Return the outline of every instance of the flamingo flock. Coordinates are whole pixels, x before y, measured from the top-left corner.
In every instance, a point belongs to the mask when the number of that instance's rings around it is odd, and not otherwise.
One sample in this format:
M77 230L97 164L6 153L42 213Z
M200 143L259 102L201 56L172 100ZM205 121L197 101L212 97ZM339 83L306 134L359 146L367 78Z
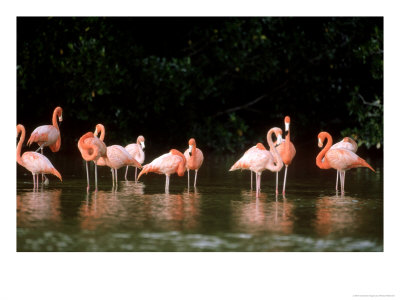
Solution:
M150 173L164 174L166 176L165 187L166 193L169 189L170 176L175 173L180 177L184 176L186 170L188 174L187 181L190 188L190 170L195 172L193 187L196 188L198 172L202 165L204 160L203 152L198 148L194 138L189 139L188 148L183 153L176 149L172 149L168 152L156 158L151 162L142 166L145 159L145 139L141 134L137 137L136 142L126 146L112 145L107 147L104 141L105 135L105 127L101 124L96 124L94 132L87 132L80 137L77 145L86 166L87 192L90 188L88 163L92 161L95 167L95 191L98 191L97 176L97 166L106 166L110 168L112 175L112 186L118 186L118 169L125 167L125 180L127 180L129 166L135 167L135 184L144 175ZM269 150L260 142L246 151L240 159L233 164L229 171L242 170L251 170L251 189L253 189L252 178L252 172L256 174L256 196L259 196L261 189L261 178L262 172L267 170L276 174L275 192L278 196L278 174L285 165L282 195L285 196L286 192L287 172L296 154L296 150L290 135L290 117L284 117L285 138L282 137L282 129L278 127L271 128L267 133L266 138ZM17 145L17 163L32 173L34 190L39 188L39 174L42 174L42 184L48 184L48 180L45 174L51 174L57 177L62 181L62 176L43 153L44 147L49 147L52 152L58 152L61 146L61 135L59 125L62 120L62 107L55 107L52 118L52 125L43 125L35 128L27 142L28 147L36 142L39 147L35 152L27 151L21 155L22 145L25 139L25 127L21 124L17 124L17 137L21 135ZM330 133L322 131L318 136L318 146L322 149L316 158L316 165L321 169L328 169L332 168L337 170L336 183L336 189L338 193L338 182L340 178L341 194L344 195L345 172L353 168L365 167L375 172L373 168L363 159L356 154L358 144L348 136L341 141L333 145ZM137 169L142 169L138 175ZM327 142L324 148L325 139Z

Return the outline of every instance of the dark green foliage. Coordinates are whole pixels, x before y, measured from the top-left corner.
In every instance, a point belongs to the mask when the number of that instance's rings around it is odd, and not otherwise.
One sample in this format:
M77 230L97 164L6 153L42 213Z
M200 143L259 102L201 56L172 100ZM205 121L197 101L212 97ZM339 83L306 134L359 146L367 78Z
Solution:
M238 152L259 141L263 142L268 129L274 126L283 127L283 116L290 115L293 122L293 136L298 142L315 138L321 129L331 132L335 140L340 140L340 134L356 136L359 143L368 146L383 145L383 18L18 18L17 40L18 44L17 62L18 120L29 128L28 132L38 125L49 123L42 116L51 115L52 108L60 104L65 110L65 126L69 132L64 145L74 145L81 134L94 129L95 124L102 122L107 128L107 144L133 142L138 134L142 134L155 145L160 145L166 150L175 147L182 150L191 136L197 139L199 147L226 152Z

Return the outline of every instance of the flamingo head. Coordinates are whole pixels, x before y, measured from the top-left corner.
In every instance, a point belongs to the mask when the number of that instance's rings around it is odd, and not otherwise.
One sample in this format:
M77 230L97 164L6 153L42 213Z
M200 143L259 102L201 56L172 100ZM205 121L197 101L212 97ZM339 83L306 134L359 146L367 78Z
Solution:
M188 143L189 145L189 153L190 157L192 154L192 150L194 145L195 147L196 143L194 138L191 138Z
M290 121L290 117L288 116L286 116L284 120L285 126L285 132L289 131Z
M322 148L323 146L323 144L326 138L326 136L325 132L320 132L318 136L318 147Z
M139 136L138 136L137 140L137 144L141 144L140 145L143 150L145 148L145 144L144 141L145 143L145 138L141 135Z
M62 108L60 107L58 107L54 110L56 110L59 122L62 122L63 121L62 114Z
M276 128L275 127L274 132L277 138L276 145L277 146L281 144L282 142L282 130L280 128Z

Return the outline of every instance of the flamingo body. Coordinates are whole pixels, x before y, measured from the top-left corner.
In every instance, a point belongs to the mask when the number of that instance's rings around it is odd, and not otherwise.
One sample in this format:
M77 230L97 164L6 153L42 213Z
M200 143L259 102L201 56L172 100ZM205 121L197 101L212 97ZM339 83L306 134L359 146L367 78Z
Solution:
M27 143L28 147L33 143L37 143L42 151L44 147L48 146L53 153L59 151L61 144L61 138L59 129L57 121L57 115L60 123L62 120L62 107L57 107L53 113L52 121L52 125L43 125L36 128L32 133Z
M131 165L140 168L142 167L141 164L136 161L125 149L125 148L119 145L111 145L113 146L108 146L106 151L107 157L107 158L100 157L98 160L98 165L100 166L104 166L106 165L113 169L118 169L122 167L127 165Z
M341 183L341 193L344 194L345 172L352 168L362 167L366 167L370 169L374 172L375 171L365 160L361 158L356 154L349 150L340 148L331 149L332 143L332 138L330 134L326 132L320 132L318 136L318 146L322 147L326 138L328 140L326 145L321 151L316 158L316 164L319 168L324 169L328 169L333 168L339 171Z
M17 148L17 163L24 167L31 172L33 176L33 180L34 188L39 186L39 179L34 177L39 174L52 174L59 178L62 182L62 176L54 167L47 157L39 153L30 151L26 152L21 156L21 151L22 145L24 141L26 132L24 126L18 123L17 128L17 137L20 132L21 136Z
M267 142L270 147L270 151L266 150L263 144L259 143L248 150L245 153L230 169L229 171L232 171L240 169L248 169L256 173L256 195L258 196L260 191L260 187L261 175L263 171L268 169L272 172L279 172L283 166L283 162L276 149L272 141L272 132L277 136L278 144L281 142L281 138L282 130L275 127L270 129L267 134ZM276 193L277 191L277 184L276 186Z
M194 138L191 138L188 143L189 144L189 148L184 152L184 154L186 161L186 167L188 174L188 188L190 184L190 170L194 170L195 174L194 187L196 187L197 175L197 173L201 166L203 162L204 158L204 156L201 150L196 146L196 142Z
M171 149L169 153L164 154L159 157L155 159L150 163L145 165L142 170L139 174L138 179L144 174L151 172L159 174L166 174L166 182L165 189L168 190L169 186L169 179L170 175L176 173L180 176L183 176L185 171L186 161L185 156L179 151L175 149Z
M143 150L145 147L145 143L144 145L145 140L143 136L139 135L137 139L137 141L138 142L127 145L125 148L130 155L137 161L142 165L145 159L145 154ZM127 180L127 174L129 166L127 166L126 169L125 176L125 180ZM137 181L137 168L135 168L135 181Z

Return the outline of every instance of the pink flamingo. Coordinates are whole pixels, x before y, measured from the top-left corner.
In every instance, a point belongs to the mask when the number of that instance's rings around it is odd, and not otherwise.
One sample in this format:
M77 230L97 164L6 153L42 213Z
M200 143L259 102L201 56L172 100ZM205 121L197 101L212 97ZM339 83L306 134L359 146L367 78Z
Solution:
M341 148L349 150L353 152L355 154L358 148L357 144L354 140L349 137L344 137L343 140L333 145L332 146L330 149L334 149ZM336 184L336 191L338 191L338 183L339 171L337 171Z
M150 163L145 165L142 171L138 174L138 179L144 174L151 172L162 174L166 174L166 179L165 190L168 191L169 187L169 183L170 175L176 173L180 176L183 176L185 172L186 160L184 155L179 151L175 149L171 149L169 153L164 154L159 157L155 159Z
M340 172L341 190L341 194L344 195L344 190L345 172L352 168L362 167L366 167L370 169L374 172L376 171L363 159L351 151L346 149L341 148L331 149L332 143L332 138L330 134L326 132L320 132L318 136L318 145L321 149L326 138L328 140L326 145L316 157L316 164L319 168L324 169L334 168Z
M141 135L140 134L137 138L137 142L127 145L125 148L131 156L135 159L141 164L143 164L145 158L145 154L143 150L145 147L145 138ZM129 166L127 166L126 169L125 176L125 180L127 180L127 175ZM135 182L137 182L137 168L135 168Z
M53 113L52 121L52 125L45 125L37 127L31 134L30 138L27 142L28 147L33 143L38 143L39 147L36 152L40 149L43 155L43 148L47 146L51 149L52 152L58 152L60 148L61 144L61 138L59 128L57 121L57 115L59 122L62 122L62 107L56 107Z
M195 170L194 188L196 185L197 173L203 162L204 158L202 151L198 148L196 146L196 142L194 138L191 138L188 143L189 144L189 148L184 152L184 154L186 161L186 167L188 175L188 187L189 189L190 181L190 174L189 176L190 171L188 170Z
M285 139L283 139L281 144L277 146L277 150L282 159L283 162L285 166L284 182L282 191L282 195L286 195L285 194L286 179L288 166L291 164L296 152L295 148L293 144L290 140L290 117L286 116L284 120L285 126L285 132L287 132ZM278 172L276 172L276 179L278 182Z
M107 158L107 150L106 146L103 141L105 132L104 126L101 124L97 124L95 130L95 135L99 131L101 131L101 135L100 139L91 132L88 132L81 137L78 142L78 147L81 153L82 157L86 162L87 186L87 191L89 191L89 180L88 161L93 161L95 165L95 189L97 192L97 162L100 157Z
M40 149L43 156L43 148L47 146L51 149L52 152L58 152L60 148L61 144L61 138L59 128L57 121L57 116L60 123L62 120L62 107L56 107L53 113L52 121L52 125L45 125L37 127L31 134L30 138L27 142L28 147L33 143L38 143L39 147L36 152ZM42 173L42 182L45 177ZM46 185L48 181L46 177Z
M118 169L124 166L130 165L141 169L142 168L141 164L134 159L125 149L125 148L119 145L113 145L107 147L107 151L106 158L100 157L97 162L97 165L102 166L107 166L111 168L113 185L114 187L114 172L115 174L115 185L118 186L117 171Z
M276 149L274 144L272 140L272 132L276 135L278 145L282 139L282 129L275 127L269 130L267 134L267 142L270 148L270 151L266 150L264 146L260 143L259 143L251 148L231 167L229 171L232 171L240 169L248 169L256 173L256 194L258 197L260 190L260 185L261 175L263 171L268 169L272 172L278 172L282 169L283 165L282 159ZM276 182L276 193L277 191L277 186L278 182Z
M59 178L62 182L62 178L60 174L54 167L48 159L43 155L39 153L29 151L24 153L21 157L21 151L22 145L25 139L25 129L23 125L19 124L17 126L17 137L21 132L21 136L17 146L17 153L16 160L17 158L17 163L24 167L31 172L33 176L33 180L34 188L38 188L39 182L38 174L52 174ZM36 179L34 178L36 174Z

